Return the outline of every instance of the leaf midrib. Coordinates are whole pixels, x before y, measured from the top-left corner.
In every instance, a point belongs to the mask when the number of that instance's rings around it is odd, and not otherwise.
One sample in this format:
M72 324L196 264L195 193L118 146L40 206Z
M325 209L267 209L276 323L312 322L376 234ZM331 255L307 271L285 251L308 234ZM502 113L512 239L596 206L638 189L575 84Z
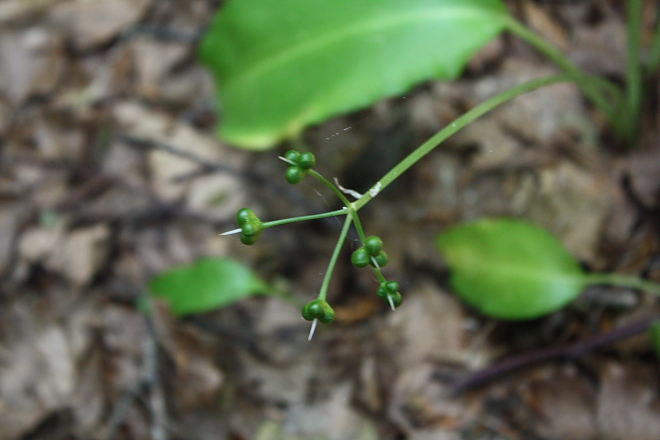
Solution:
M452 7L442 6L437 9L421 11L417 9L414 13L402 14L395 14L373 21L366 25L362 22L323 35L316 39L292 46L281 52L258 63L247 72L235 77L237 79L224 81L225 89L240 89L245 83L249 83L275 69L280 65L305 54L339 41L353 37L362 33L370 33L387 28L392 29L416 21L422 22L436 20L440 22L458 19L467 19L485 15L492 15L488 13L484 13L483 9L472 7ZM500 13L492 13L493 16L501 15L504 19L507 15Z
M570 274L559 272L554 272L546 270L540 270L519 265L505 264L495 262L476 266L479 272L490 272L500 274L506 274L510 276L533 280L552 281L577 282L585 278L584 272L576 271Z

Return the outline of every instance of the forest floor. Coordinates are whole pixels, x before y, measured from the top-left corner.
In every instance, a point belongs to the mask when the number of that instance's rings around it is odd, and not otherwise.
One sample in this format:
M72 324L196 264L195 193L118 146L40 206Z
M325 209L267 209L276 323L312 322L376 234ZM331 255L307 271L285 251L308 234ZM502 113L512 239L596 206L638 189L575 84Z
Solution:
M431 153L363 210L365 230L383 238L391 260L385 274L401 284L405 302L393 313L377 296L372 274L352 268L346 246L332 280L328 299L338 312L335 324L322 326L308 343L309 323L300 319L300 306L315 297L341 225L332 219L268 229L256 245L248 247L218 233L234 228L235 211L247 205L267 220L339 209L332 194L309 179L294 188L285 184L280 156L288 146L254 154L225 145L215 137L214 88L211 76L196 59L196 43L220 2L208 0L3 0L0 11L0 440L131 439L231 440L616 439L655 440L660 438L659 368L650 337L644 331L610 344L588 344L601 334L638 328L660 311L656 297L624 288L591 287L572 305L547 317L527 322L506 322L485 318L461 303L448 288L448 270L433 242L436 235L452 225L490 215L526 219L554 233L587 270L633 274L660 281L660 90L657 77L649 84L639 144L626 146L614 141L605 122L572 84L556 85L522 96L481 118ZM556 68L520 40L504 34L478 53L458 82L428 82L405 95L309 129L305 136L323 174L358 192L365 191L401 158L463 112L509 86L556 72ZM513 12L589 72L624 82L626 62L626 32L622 1L588 0L571 2L509 1ZM267 296L249 298L217 311L179 320L161 303L148 318L137 305L153 275L206 256L229 257L247 264L289 299ZM523 366L505 375L491 369L478 384L471 375L514 356ZM556 347L568 347L543 363L530 361Z

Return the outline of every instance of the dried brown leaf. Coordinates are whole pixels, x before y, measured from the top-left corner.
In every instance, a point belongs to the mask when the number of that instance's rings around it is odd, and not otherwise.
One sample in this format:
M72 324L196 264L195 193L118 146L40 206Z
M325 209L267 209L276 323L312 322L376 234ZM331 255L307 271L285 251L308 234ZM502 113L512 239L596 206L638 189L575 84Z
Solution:
M654 440L660 438L660 398L658 398L658 382L654 368L629 362L625 366L616 362L608 362L603 364L600 374L600 387L597 399L597 425L603 439L610 440L626 438L638 440Z
M61 28L69 31L74 45L80 50L87 50L103 44L109 41L129 26L138 22L145 13L150 2L149 0L75 0L60 3L51 10L51 14L53 21L59 24Z
M52 35L47 28L40 27L33 27L20 32L0 32L0 87L15 105L19 104L33 94L51 92L60 80L60 75L64 66L64 59L61 51L61 43L57 37Z

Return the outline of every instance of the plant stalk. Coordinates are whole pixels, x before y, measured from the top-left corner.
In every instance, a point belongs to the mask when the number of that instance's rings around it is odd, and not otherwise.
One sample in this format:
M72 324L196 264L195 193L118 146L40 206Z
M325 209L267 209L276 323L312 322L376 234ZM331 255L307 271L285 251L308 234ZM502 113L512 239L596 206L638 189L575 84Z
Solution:
M448 138L475 120L502 104L518 96L555 83L573 81L574 76L566 74L562 74L533 80L510 89L480 104L464 114L445 127L425 142L405 158L376 183L372 189L364 194L360 199L353 203L356 211L363 207L381 191L427 154Z
M321 219L344 214L348 214L348 209L342 209L318 214L303 216L282 219L273 221L265 222L261 225L265 228L291 223L310 220Z
M526 41L547 57L572 77L585 94L608 119L615 126L620 119L617 116L616 112L622 103L623 97L621 90L613 83L603 78L587 74L581 69L573 63L559 50L543 38L518 21L512 18L506 22L507 29L513 34Z
M341 249L347 236L351 224L353 219L352 215L347 215L342 229L329 263L317 298L325 301L331 277L339 257Z
M585 284L598 284L611 285L636 289L649 292L660 296L660 283L640 278L636 276L611 273L592 273L585 276Z
M315 178L333 191L347 208L350 208L351 203L341 191L334 185L319 173L312 169L308 171L309 175Z

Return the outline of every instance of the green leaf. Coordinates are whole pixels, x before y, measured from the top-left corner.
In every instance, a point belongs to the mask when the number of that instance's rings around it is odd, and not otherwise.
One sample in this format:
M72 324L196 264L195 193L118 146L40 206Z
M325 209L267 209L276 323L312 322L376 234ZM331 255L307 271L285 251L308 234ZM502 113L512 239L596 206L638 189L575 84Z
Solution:
M222 112L221 137L230 143L253 149L266 149L286 138L297 136L307 125L321 122L331 116L368 106L382 98L404 93L416 84L432 78L451 79L457 77L472 55L501 31L509 16L502 0L230 0L217 14L201 44L199 55L215 75Z
M174 268L154 278L149 284L149 289L153 295L166 299L170 304L172 311L177 315L184 315L208 311L222 307L241 299L255 294L269 292L269 287L254 274L247 266L230 259L204 258L191 265Z
M443 254L451 270L450 284L457 294L468 303L487 315L498 318L515 320L536 318L558 310L579 295L585 284L585 274L581 267L556 238L541 228L521 221L509 219L485 219L455 227L437 237L436 244Z

